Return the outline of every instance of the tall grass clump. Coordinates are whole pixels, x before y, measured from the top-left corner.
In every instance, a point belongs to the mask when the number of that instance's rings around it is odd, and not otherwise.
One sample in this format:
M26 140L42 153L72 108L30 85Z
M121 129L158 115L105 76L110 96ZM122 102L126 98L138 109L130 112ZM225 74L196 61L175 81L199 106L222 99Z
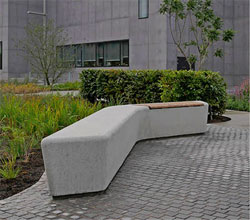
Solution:
M45 137L77 121L101 109L102 105L97 103L93 104L80 98L55 96L24 96L4 95L0 95L0 156L2 162L0 170L2 170L8 168L7 163L14 161L5 158L26 159L29 153L32 148L39 148L41 140ZM0 176L4 174L0 171Z
M16 158L14 157L13 157L6 159L7 158L3 158L1 159L2 167L0 169L0 174L3 178L8 179L13 179L17 177L20 171L20 167L17 167L16 164Z

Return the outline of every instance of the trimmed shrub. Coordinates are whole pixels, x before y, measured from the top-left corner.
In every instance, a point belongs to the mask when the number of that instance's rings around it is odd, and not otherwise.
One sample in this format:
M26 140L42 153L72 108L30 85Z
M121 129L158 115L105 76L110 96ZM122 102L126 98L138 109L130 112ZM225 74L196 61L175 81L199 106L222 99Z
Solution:
M208 103L210 107L210 116L217 115L221 115L225 112L226 106L227 95L226 90L226 85L223 79L220 74L216 72L206 71L173 71L170 73L165 73L161 79L162 93L161 97L163 102L178 101L183 101L200 100L204 101Z
M81 72L81 93L82 97L87 99L92 102L99 100L116 104L120 104L151 103L164 101L165 102L195 100L200 100L210 103L210 115L220 115L225 111L226 101L226 85L219 73L208 71L194 71L154 70L112 70L88 69Z
M92 102L94 102L98 99L104 100L107 102L113 102L123 104L134 103L157 102L161 102L161 90L159 86L159 81L162 75L162 71L152 70L112 70L88 69L83 71L81 75L80 75L82 83L80 88L82 97L87 99Z

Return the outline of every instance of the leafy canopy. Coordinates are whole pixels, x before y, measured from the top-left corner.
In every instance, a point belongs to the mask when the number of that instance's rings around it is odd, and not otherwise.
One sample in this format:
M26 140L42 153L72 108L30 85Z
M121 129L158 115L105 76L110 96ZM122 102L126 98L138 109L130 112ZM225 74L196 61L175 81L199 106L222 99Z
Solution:
M208 52L210 47L216 42L221 40L225 42L229 42L233 39L235 32L231 29L223 30L223 22L221 18L215 15L214 11L212 7L212 0L163 0L162 5L161 3L160 13L169 15L169 25L171 33L173 40L179 51L186 59L189 65L190 69L195 62L198 62L198 70L202 69L204 63L208 56ZM223 51L220 47L215 49L214 56L221 57L223 56ZM191 40L186 40L185 36L189 30L192 34ZM189 52L191 48L195 48L194 53Z

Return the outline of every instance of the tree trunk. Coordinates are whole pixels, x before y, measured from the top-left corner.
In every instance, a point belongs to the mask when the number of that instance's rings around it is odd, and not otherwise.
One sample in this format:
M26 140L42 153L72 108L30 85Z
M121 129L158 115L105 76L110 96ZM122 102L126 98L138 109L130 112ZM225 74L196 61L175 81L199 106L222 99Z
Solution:
M46 83L49 87L50 86L50 82L48 76L45 77Z

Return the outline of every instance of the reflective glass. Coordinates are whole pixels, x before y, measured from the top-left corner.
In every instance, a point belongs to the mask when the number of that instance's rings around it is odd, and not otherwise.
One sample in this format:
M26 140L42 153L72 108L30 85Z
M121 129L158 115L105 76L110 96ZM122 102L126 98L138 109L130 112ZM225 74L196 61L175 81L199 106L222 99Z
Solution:
M148 17L149 9L149 0L138 0L139 2L138 1L139 5L139 18L146 18Z
M84 65L86 67L95 67L96 65L96 44L92 43L93 44L85 44L84 47L84 57L83 55Z
M120 42L108 42L110 43L106 43L105 52L105 56L106 66L120 66L121 64L121 55L120 46Z

